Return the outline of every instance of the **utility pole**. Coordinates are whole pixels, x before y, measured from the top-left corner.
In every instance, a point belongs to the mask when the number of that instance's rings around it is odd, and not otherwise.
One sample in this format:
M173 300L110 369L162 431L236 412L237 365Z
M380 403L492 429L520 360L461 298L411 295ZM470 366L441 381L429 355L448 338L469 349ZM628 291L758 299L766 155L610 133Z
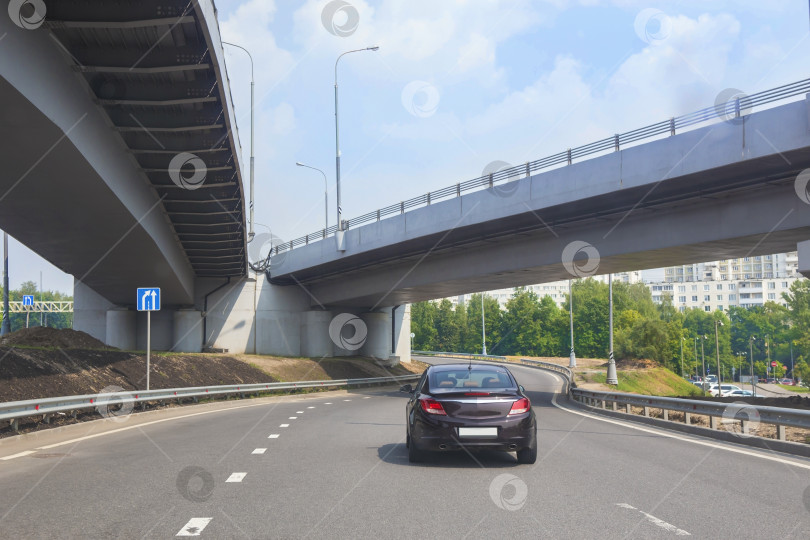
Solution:
M703 382L704 396L706 391L706 370L705 355L704 342L707 338L707 336L703 334L701 341L701 354L703 369Z
M715 320L715 330L716 352L716 360L718 376L718 393L719 397L722 397L722 383L720 375L721 371L720 359L719 346L719 326L724 326L723 322L719 320Z
M693 337L694 348L695 368L695 376L697 377L699 376L698 372L697 349L697 337L695 337L694 339ZM706 381L701 381L704 382Z
M683 342L685 338L683 335L680 341L681 357L681 374L682 378L685 377L684 368L683 366L684 360Z

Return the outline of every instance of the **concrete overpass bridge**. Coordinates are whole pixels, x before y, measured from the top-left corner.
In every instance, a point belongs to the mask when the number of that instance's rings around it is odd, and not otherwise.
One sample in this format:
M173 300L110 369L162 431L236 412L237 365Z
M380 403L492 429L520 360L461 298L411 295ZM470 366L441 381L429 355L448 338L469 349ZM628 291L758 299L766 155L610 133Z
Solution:
M0 125L6 135L0 149L4 172L0 176L0 227L77 280L75 326L116 345L131 348L142 345L143 329L133 311L136 286L160 285L167 309L159 317L157 347L199 348L200 298L224 278L239 279L247 277L245 202L239 163L240 149L230 91L213 1L174 0L120 3L101 0L56 0L23 5L17 17L0 16Z
M552 281L571 277L789 251L799 249L801 270L810 271L810 200L806 189L810 175L799 174L810 165L810 98L804 95L810 88L810 80L768 91L571 150L488 177L479 178L373 212L347 223L345 252L337 251L332 229L317 232L274 249L269 276L271 284L304 291L309 307L330 310L389 310L393 306L464 293ZM650 136L654 140L624 148L622 141L634 141ZM574 163L574 158L593 152L600 156ZM773 103L793 96L792 103ZM479 189L463 195L464 187ZM775 104L756 113L749 110Z

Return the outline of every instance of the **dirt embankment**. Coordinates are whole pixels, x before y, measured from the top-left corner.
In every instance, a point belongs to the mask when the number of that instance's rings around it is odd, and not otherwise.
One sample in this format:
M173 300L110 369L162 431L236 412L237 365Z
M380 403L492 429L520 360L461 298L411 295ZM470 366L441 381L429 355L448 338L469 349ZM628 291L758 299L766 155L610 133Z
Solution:
M85 333L67 329L31 328L9 334L0 340L0 402L71 395L95 394L113 385L125 390L140 390L145 388L146 358L144 354L111 348ZM154 389L214 385L262 383L277 381L289 381L379 377L420 372L425 367L416 365L385 368L368 359L350 358L310 359L306 358L279 358L253 355L153 353L151 360L150 387Z

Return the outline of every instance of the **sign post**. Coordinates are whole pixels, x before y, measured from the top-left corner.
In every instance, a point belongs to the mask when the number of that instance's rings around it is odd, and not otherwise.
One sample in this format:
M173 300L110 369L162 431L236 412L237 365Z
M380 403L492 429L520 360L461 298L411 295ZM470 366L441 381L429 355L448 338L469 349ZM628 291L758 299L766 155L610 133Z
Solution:
M23 295L23 306L27 307L26 312L26 328L30 327L29 326L29 322L30 308L33 308L34 304L34 295Z
M146 287L137 289L137 293L136 302L138 311L147 311L147 343L146 366L146 390L150 390L150 365L151 343L151 312L160 310L160 287Z

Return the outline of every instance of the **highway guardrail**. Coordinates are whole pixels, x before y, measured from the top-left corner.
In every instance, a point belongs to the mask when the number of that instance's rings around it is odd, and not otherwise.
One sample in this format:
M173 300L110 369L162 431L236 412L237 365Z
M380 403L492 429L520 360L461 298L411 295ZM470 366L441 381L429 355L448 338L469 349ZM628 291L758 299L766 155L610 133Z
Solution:
M103 416L117 416L116 412L109 412L109 407L131 408L138 403L173 400L192 399L196 400L208 397L235 394L243 395L286 390L294 390L310 388L323 388L405 382L418 380L419 374L410 375L368 378L266 383L254 384L224 385L145 390L125 390L82 395L56 397L0 403L0 420L9 420L13 429L17 430L19 418L43 415L46 421L53 414L62 413L75 415L77 411L96 408Z
M786 441L785 427L792 427L810 429L810 411L806 410L756 405L740 402L729 403L677 398L661 397L587 390L577 388L570 390L573 399L587 406L599 409L610 409L628 414L636 414L632 411L633 406L642 408L642 416L651 417L651 410L661 409L663 420L670 421L669 415L671 411L685 413L684 423L691 426L691 415L699 415L708 416L710 420L709 424L711 429L718 429L722 425L733 424L731 429L748 436L751 426L755 427L760 424L770 424L776 426L776 438L781 441Z

